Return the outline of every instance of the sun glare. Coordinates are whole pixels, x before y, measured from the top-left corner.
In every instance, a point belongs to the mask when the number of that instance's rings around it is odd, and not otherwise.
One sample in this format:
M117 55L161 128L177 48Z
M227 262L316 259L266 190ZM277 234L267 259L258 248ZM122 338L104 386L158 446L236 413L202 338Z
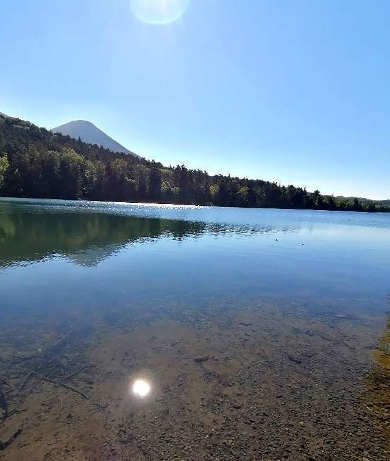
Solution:
M139 397L146 397L150 392L151 388L148 382L147 382L143 380L138 380L134 382L133 387L132 389L134 394Z
M147 24L162 25L171 23L179 19L185 12L189 4L189 0L130 0L130 7L132 12L137 19Z

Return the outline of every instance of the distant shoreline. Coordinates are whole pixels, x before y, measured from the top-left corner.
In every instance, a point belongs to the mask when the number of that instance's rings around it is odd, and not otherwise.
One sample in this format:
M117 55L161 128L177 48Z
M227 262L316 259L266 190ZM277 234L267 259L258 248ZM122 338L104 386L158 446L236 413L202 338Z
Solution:
M0 196L0 202L14 201L20 203L24 201L26 202L24 203L52 201L62 201L66 203L80 203L82 202L94 204L134 205L139 206L154 206L159 207L163 206L172 207L193 209L194 208L207 208L253 210L273 210L296 211L332 212L339 213L344 213L348 212L362 214L385 214L390 213L390 209L386 210L377 210L373 211L363 210L339 210L341 209L332 210L309 208L293 208L271 207L250 207L228 206L222 206L211 204L200 205L196 204L171 203L167 202L155 202L123 201L91 200L81 198L75 199L43 197L24 197Z
M189 169L185 165L165 166L159 162L151 161L126 154L113 152L97 144L92 144L41 128L25 121L0 115L0 195L6 197L60 199L67 200L87 200L107 202L138 203L148 203L241 208L261 208L370 212L390 212L390 207L386 201L381 202L353 197L336 197L332 195L322 195L318 189L311 193L304 188L291 185L285 186L276 182L220 175L210 175L206 171Z

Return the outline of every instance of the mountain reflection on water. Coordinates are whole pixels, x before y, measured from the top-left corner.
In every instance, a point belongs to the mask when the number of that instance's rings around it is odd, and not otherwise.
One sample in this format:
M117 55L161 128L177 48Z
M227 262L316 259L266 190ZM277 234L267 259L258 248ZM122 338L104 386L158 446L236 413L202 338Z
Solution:
M2 251L0 257L0 265L10 265L14 263L39 261L52 255L60 255L68 258L77 264L88 266L94 266L127 245L141 240L156 239L162 236L168 236L177 239L198 235L205 231L205 225L201 223L181 221L175 221L107 215L99 213L65 213L58 211L53 212L21 213L10 210L8 214L0 213L0 242L2 246Z
M115 214L112 209L96 207L88 208L74 206L70 208L67 202L57 201L55 206L47 207L31 201L23 205L24 202L14 201L0 203L0 266L8 266L21 263L36 262L52 256L62 256L77 264L84 266L94 266L132 243L165 237L181 240L190 237L196 237L206 232L212 234L235 233L239 234L266 233L273 233L276 229L269 225L260 226L216 223L208 223L200 221L161 219L154 217L135 217L121 213L120 204ZM284 232L294 230L286 228Z
M26 309L34 305L40 308L57 303L65 307L72 303L98 306L110 310L113 304L146 303L152 305L168 299L198 306L218 302L222 305L241 303L245 300L255 301L264 296L307 304L312 309L366 309L383 311L388 290L390 247L390 215L383 214L315 212L306 210L233 209L165 205L85 202L56 200L0 199L0 267L3 274L0 285L6 305Z

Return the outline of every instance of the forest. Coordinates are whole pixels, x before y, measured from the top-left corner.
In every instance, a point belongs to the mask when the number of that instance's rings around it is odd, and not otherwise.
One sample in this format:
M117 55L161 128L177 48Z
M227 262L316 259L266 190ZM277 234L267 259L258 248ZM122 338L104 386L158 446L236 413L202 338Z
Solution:
M322 195L318 190L309 193L305 188L281 185L275 182L219 175L209 175L206 171L187 169L184 165L170 166L125 154L114 153L98 145L93 145L36 126L27 121L0 115L0 196L12 197L52 198L109 201L144 202L223 206L228 207L263 207L351 211L390 212L390 206L380 202Z

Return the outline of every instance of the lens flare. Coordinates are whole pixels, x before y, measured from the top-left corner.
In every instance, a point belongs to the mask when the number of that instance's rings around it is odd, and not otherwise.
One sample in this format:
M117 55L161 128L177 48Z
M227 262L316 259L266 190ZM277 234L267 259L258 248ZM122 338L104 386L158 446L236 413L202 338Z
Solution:
M139 397L146 397L150 392L151 388L148 382L147 382L143 380L138 380L134 382L132 390L133 390L133 393Z
M132 12L137 19L145 23L155 25L163 25L171 23L182 17L188 7L190 0L130 0L130 7Z

